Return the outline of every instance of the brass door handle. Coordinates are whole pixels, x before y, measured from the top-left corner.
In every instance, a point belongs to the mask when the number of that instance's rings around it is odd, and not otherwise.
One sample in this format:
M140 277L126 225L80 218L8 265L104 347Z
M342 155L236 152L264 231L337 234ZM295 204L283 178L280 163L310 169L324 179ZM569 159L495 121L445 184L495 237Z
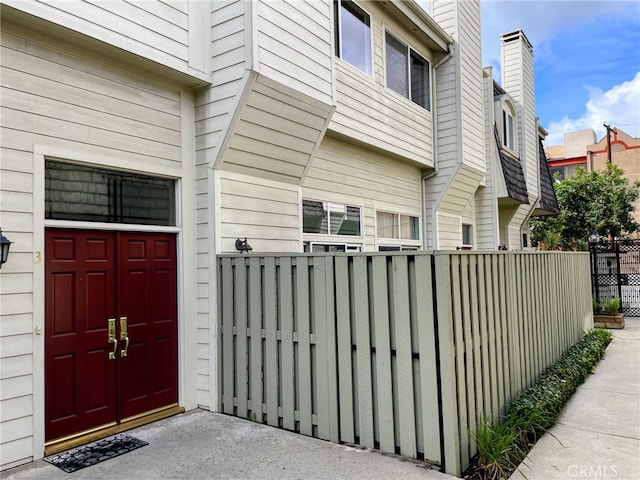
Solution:
M121 328L120 339L121 340L125 341L125 346L121 351L121 357L127 357L128 350L129 344L129 340L127 328L127 317L120 317L120 324Z
M118 342L116 338L116 319L114 318L112 319L108 319L108 343L114 343L113 349L114 350L108 353L108 360L115 360L117 350Z

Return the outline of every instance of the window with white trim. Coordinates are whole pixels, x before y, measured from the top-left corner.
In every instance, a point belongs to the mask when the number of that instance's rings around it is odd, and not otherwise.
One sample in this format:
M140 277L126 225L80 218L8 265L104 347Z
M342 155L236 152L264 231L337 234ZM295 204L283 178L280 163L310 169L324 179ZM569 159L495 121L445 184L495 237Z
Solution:
M384 211L376 211L376 229L378 241L378 248L381 251L396 250L416 250L421 246L420 241L420 222L419 217Z
M304 252L310 252L317 253L326 252L324 253L333 252L358 252L362 251L362 245L360 244L334 243L318 242L304 242Z
M303 199L303 233L308 234L312 234L346 236L361 236L361 210L359 206L353 206L330 202Z
M473 226L470 224L462 224L462 239L463 247L472 247L473 245Z
M429 111L430 109L430 67L429 62L412 49L403 43L390 33L386 31L386 81L387 87L391 89Z
M509 112L503 109L503 138L504 146L512 151L516 151L515 139L514 126L514 116Z
M370 16L352 0L334 0L335 38L335 54L344 61L357 68L368 75L372 76L372 51L370 21Z

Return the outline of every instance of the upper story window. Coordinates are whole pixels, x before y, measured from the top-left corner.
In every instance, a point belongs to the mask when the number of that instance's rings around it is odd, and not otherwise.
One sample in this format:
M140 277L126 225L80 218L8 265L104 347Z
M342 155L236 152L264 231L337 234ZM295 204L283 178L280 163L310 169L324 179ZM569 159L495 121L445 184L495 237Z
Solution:
M368 75L372 75L372 53L370 20L370 16L354 2L350 0L334 0L335 36L335 41L336 55Z
M515 151L515 146L514 123L514 119L513 115L505 110L503 110L503 139L505 147L509 148L510 150Z
M512 102L507 95L503 95L499 102L496 103L496 115L501 123L500 133L503 147L517 157L518 147L517 120L517 114ZM501 114L501 118L497 116Z
M427 110L430 110L430 89L429 62L423 58L411 48L404 44L387 31L386 33L386 77L387 87L406 97Z
M334 203L303 199L303 233L311 234L334 235L361 236L361 218L360 207L356 206L350 206Z

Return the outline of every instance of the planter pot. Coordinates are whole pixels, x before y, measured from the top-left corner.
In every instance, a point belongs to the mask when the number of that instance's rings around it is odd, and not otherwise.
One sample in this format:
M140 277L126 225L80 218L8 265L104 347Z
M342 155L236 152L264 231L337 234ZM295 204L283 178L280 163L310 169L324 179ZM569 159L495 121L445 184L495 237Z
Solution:
M595 314L593 318L594 318L594 328L622 329L624 328L624 314L620 313L615 314Z

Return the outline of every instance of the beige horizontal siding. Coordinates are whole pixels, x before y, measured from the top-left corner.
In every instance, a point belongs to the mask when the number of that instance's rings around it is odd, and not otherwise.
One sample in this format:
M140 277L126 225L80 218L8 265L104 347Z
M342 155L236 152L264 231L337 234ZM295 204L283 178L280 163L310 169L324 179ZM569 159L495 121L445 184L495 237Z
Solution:
M255 28L257 32L258 58L257 70L261 73L289 86L324 103L332 104L332 55L331 2L304 2L264 1L254 2L254 6L257 10L257 24Z
M413 32L390 15L383 5L376 2L368 2L362 6L371 15L371 22L373 73L371 77L361 72L339 58L335 59L336 89L336 99L337 109L329 128L334 131L416 163L424 167L432 167L434 163L432 116L430 112L386 87L385 78L385 28L401 38L403 42L415 50L422 56L433 64L432 53Z
M255 252L298 251L300 238L299 200L297 187L262 179L252 175L248 176L220 171L220 213L219 222L221 230L221 242L219 252L236 252L235 243L236 238L247 238Z
M94 1L62 2L54 0L39 0L26 2L18 0L10 0L3 3L30 14L55 23L118 48L124 49L152 60L179 70L189 71L189 22L188 11L177 7L172 3L136 1L128 2L108 2Z

